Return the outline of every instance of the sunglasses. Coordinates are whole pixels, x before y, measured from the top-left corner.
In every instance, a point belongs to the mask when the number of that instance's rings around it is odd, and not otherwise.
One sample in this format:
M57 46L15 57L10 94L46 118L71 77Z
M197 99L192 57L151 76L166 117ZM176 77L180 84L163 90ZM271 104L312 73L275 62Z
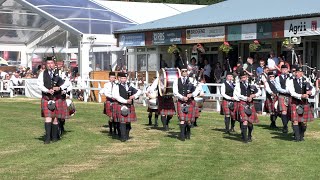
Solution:
M292 70L292 72L297 72L294 70Z
M274 77L274 75L270 75L269 77Z
M187 70L181 70L181 72L187 72Z

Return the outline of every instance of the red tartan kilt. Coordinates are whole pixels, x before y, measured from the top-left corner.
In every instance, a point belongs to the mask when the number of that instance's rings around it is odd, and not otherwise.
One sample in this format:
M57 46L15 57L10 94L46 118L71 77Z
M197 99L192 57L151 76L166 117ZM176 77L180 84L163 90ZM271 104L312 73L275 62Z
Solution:
M240 101L238 104L238 108L240 115L240 121L242 122L247 121L251 123L259 123L259 122L256 111L254 105L254 103L252 102L249 103L250 107L251 107L252 113L250 116L247 115L244 110L245 110L245 107L243 106L247 105L247 102L243 101Z
M279 94L278 101L278 108L279 112L286 111L287 111L287 114L290 114L290 105L292 100L291 99L293 98L289 97L287 98L289 98L288 101L288 106L285 105L284 100L286 96L280 95Z
M303 104L304 108L304 113L302 115L298 115L296 111L296 109L297 105L302 104L300 101L293 98L292 97L291 112L291 119L292 121L305 122L309 122L313 121L314 117L313 116L313 109L308 103L308 102Z
M175 107L173 99L173 97L166 98L161 96L158 96L158 111L160 115L167 115L172 116L176 114Z
M135 122L137 121L136 112L135 114L135 109L134 105L129 105L130 112L127 116L123 116L121 113L121 106L123 105L118 104L116 107L115 112L117 115L117 121L115 122L127 122L125 123L129 122L127 123L131 122Z
M200 109L197 105L197 103L195 103L195 108L194 106L195 113L195 117L198 118L200 117Z
M178 100L177 105L178 116L180 121L189 121L194 122L195 120L195 101L193 100L187 102L186 104L190 105L189 106L188 111L188 113L183 113L182 110L182 104L185 103L180 101L180 100Z
M221 108L223 109L224 115L230 115L232 119L236 120L236 113L238 110L238 102L234 101L234 109L235 110L231 111L228 106L228 102L227 100L223 100L221 106L222 106Z
M106 101L105 106L105 114L110 117L112 117L113 116L112 111L112 103L110 101Z
M70 117L69 114L68 108L65 99L59 99L55 100L55 106L56 106L55 110L52 111L48 109L48 100L44 98L42 98L41 101L41 117L48 117L55 118L68 119Z
M270 113L276 113L277 111L275 109L274 103L275 105L275 103L278 99L278 97L275 97L272 101L271 97L267 97L265 102L264 107L265 112Z
M117 110L120 109L121 109L121 107L118 102L117 101L112 103L112 108L114 112L113 114L112 112L112 117L113 121L118 122L119 122L118 119L118 115ZM119 105L120 107L118 107Z

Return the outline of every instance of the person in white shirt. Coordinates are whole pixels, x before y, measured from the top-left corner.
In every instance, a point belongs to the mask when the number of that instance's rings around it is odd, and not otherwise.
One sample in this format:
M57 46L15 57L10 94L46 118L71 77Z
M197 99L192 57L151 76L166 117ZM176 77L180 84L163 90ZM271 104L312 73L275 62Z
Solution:
M131 128L131 122L136 122L137 120L135 109L133 102L134 99L138 99L141 93L141 90L139 89L134 88L133 84L128 83L127 80L127 74L119 71L118 76L120 79L119 83L115 86L113 88L112 94L113 98L117 100L118 104L114 108L114 110L117 114L117 122L120 122L120 127L121 141L124 142L128 140L129 139L129 135Z
M275 104L278 99L277 93L278 94L275 83L275 74L274 76L273 72L268 72L268 79L269 80L265 81L266 96L265 107L265 111L268 113L270 113L270 122L271 120L270 128L277 128L276 124L277 114L277 107L275 107Z
M178 99L177 104L178 117L180 122L180 137L181 141L185 141L185 139L190 139L191 133L191 126L193 122L194 124L195 118L195 104L194 97L195 97L200 93L201 89L201 87L194 87L194 86L190 81L188 77L187 67L183 66L181 69L181 77L177 79L173 82L173 92L174 96Z
M54 142L58 141L58 118L65 119L69 118L68 110L66 102L62 98L62 90L67 89L67 83L64 83L60 77L56 76L54 71L55 63L55 57L47 57L46 62L47 70L40 72L38 79L38 84L37 82L39 88L42 92L41 107L41 115L45 120L45 130L46 134L44 143L49 144L51 140Z
M234 81L233 75L231 72L227 72L226 79L226 80L223 84L222 82L221 90L221 94L223 97L222 106L223 112L225 116L225 132L229 134L231 133L229 132L234 132L235 121L237 120L238 102L237 104L238 99L235 95L234 97L234 85L233 81ZM231 129L229 129L230 125L230 120L231 122Z
M145 93L147 98L148 98L148 102L149 102L147 111L149 112L148 117L149 121L148 125L152 125L152 114L154 111L155 115L155 122L154 127L158 127L158 117L159 113L158 112L158 107L154 105L159 103L157 101L158 89L157 87L158 83L158 79L157 77L153 77L153 83L149 86L147 88Z
M211 70L212 70L211 66L208 61L209 60L205 59L204 62L205 65L203 71L202 69L203 73L206 83L210 83L211 81L210 82L211 74Z
M99 93L104 95L106 96L106 100L104 104L104 108L103 113L107 115L108 116L109 134L112 135L120 135L118 123L117 124L114 118L115 118L115 114L114 110L113 105L116 100L114 99L112 94L113 90L113 87L116 86L115 79L116 79L116 75L115 72L110 72L109 75L109 82L105 83L104 88L100 90L100 92Z
M244 143L251 142L252 140L253 123L257 123L259 122L256 111L254 106L253 99L261 95L261 90L255 85L250 85L248 80L248 76L246 72L242 71L240 74L240 83L237 83L235 87L234 94L239 100L238 111L240 114L240 121L241 125L242 137Z
M274 53L272 52L270 52L270 56L267 61L268 66L269 70L270 71L272 71L276 76L277 72L277 71L281 72L280 68L277 66L278 60L274 55Z
M305 132L307 128L307 123L313 121L314 117L313 116L313 109L309 102L308 103L308 98L315 95L316 91L311 82L307 78L303 77L304 72L303 72L303 68L299 67L296 72L296 77L289 81L287 86L291 96L292 96L291 113L291 120L293 123L293 129L295 137L295 142L304 141L304 138Z

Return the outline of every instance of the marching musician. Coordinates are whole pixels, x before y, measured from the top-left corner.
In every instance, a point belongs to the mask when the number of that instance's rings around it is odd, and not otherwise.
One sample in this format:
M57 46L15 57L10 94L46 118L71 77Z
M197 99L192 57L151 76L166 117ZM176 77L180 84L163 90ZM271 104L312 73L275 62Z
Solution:
M193 123L195 119L195 104L194 97L196 97L200 92L201 88L197 87L196 89L194 86L190 81L188 77L187 67L183 66L181 69L181 77L174 81L173 84L173 92L174 96L178 98L177 105L178 117L180 121L180 137L182 141L185 141L185 139L190 139L191 133L191 123Z
M147 86L146 95L149 99L149 101L150 102L150 100L157 100L158 88L158 81L157 77L153 77L153 82L148 88ZM152 125L152 114L154 111L155 115L155 122L154 127L158 127L158 107L157 109L153 108L151 108L149 103L147 111L149 112L148 117L149 121L148 125Z
M113 98L117 100L119 104L118 103L114 109L117 114L117 121L120 122L120 127L121 141L124 142L128 140L129 139L129 135L131 128L131 122L133 122L137 121L134 104L133 105L133 100L139 98L140 94L141 94L141 90L135 88L128 82L127 81L127 74L119 71L118 75L120 78L119 84L113 87L113 91L112 92Z
M222 84L221 89L221 94L223 97L222 106L225 117L225 132L229 134L230 132L234 132L235 121L237 120L237 113L238 109L237 108L237 101L239 101L239 99L235 96L234 95L234 88L233 79L234 81L233 75L231 72L227 72L226 81ZM229 128L230 126L230 121L231 123L231 129Z
M279 92L278 101L278 105L279 113L281 113L281 119L283 124L283 128L282 132L284 133L288 133L288 122L290 118L290 110L291 98L290 93L286 85L289 80L288 68L286 65L282 65L281 68L281 75L277 76L275 80L275 84L278 94Z
M315 95L315 89L312 84L307 78L303 77L304 73L302 68L300 67L299 67L296 72L296 77L292 80L288 82L288 88L290 93L292 97L291 112L291 119L293 123L293 129L295 137L296 142L300 141L304 141L304 135L307 128L307 122L309 122L313 121L313 109L308 102L308 98Z
M265 111L269 113L270 113L270 122L271 120L270 128L277 128L276 123L277 113L276 109L275 104L278 99L277 92L278 94L275 84L275 76L273 72L268 72L268 79L265 83L266 92Z
M54 73L55 64L55 60L54 56L46 58L46 70L40 73L38 77L38 84L37 82L39 88L42 92L41 107L41 115L45 120L45 138L44 143L49 144L51 140L54 142L58 141L58 118L64 119L68 118L68 110L67 106L66 101L62 100L61 93L62 90L67 88L66 85L61 78Z
M242 71L240 74L240 83L237 83L235 87L234 94L240 100L238 104L238 110L240 114L240 118L242 137L244 143L251 142L252 140L253 123L257 123L259 122L256 111L254 106L253 99L261 95L261 90L254 84L255 85L250 85L248 80L248 76L246 72Z
M66 102L66 103L67 105L66 98L67 100L67 96L69 96L72 90L72 84L70 80L67 76L63 76L62 78L63 80L65 89L62 89L61 94L62 92L61 98L62 100ZM63 118L58 118L59 129L59 133L58 133L60 137L65 133L65 127L64 129L65 121L67 119ZM69 111L68 110L68 114L66 115L71 115Z
M113 87L116 86L115 79L116 79L116 75L115 72L111 72L113 71L109 72L109 82L105 83L104 88L98 93L103 94L106 96L106 101L104 104L104 111L103 113L107 115L109 117L108 121L109 127L109 135L115 134L115 135L120 133L118 132L117 134L117 128L116 123L113 118L113 113L115 113L113 108L113 104L116 100L114 99L112 94L113 90Z

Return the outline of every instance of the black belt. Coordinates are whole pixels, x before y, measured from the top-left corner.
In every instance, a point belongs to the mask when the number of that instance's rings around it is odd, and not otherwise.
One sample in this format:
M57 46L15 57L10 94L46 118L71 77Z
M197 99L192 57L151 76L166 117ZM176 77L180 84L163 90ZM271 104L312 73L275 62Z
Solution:
M288 96L290 96L290 94L284 93L279 93L279 95Z
M107 96L107 101L111 102L115 102L116 101L111 98L108 98Z

